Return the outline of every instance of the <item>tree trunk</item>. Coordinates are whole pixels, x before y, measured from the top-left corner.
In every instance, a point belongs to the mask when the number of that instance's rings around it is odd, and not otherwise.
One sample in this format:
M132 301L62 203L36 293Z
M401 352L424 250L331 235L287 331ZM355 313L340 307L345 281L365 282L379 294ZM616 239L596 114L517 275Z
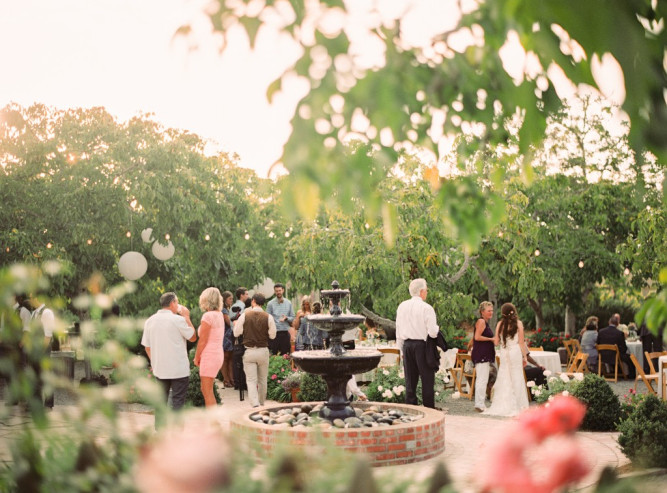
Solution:
M543 328L544 317L543 316L541 300L534 300L529 298L528 301L535 314L536 328Z
M362 315L374 321L376 325L384 329L387 328L391 329L396 330L396 325L395 321L381 317L364 306L362 305L360 310Z
M574 337L576 333L576 320L575 313L570 309L569 305L566 305L565 312L565 335L569 335L572 337Z
M481 279L484 284L487 288L488 296L489 300L494 306L494 313L489 323L492 329L495 330L498 318L498 292L495 284L487 274L485 271L484 271L475 263L473 257L473 264Z

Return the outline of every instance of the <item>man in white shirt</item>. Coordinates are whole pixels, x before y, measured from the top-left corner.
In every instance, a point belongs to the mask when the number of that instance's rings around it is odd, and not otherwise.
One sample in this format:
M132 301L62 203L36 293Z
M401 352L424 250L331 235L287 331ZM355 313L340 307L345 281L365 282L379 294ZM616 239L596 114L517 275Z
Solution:
M190 372L190 364L187 352L187 341L194 342L197 338L196 332L190 318L190 313L187 308L179 304L176 294L172 292L167 292L161 296L160 301L161 308L145 322L144 330L141 342L145 349L150 361L153 374L162 385L165 393L165 399L168 400L169 391L172 390L172 409L177 410L183 406L186 398ZM156 428L160 420L156 414Z
M426 361L426 337L436 337L439 330L434 309L425 302L427 295L427 282L420 278L410 282L409 289L411 299L402 302L397 309L396 324L396 331L397 347L402 350L406 389L406 404L418 404L416 389L420 377L422 382L422 395L423 405L435 409L434 396L435 371L429 367Z
M36 376L36 384L34 390L34 396L37 401L42 402L46 408L51 409L54 407L54 394L50 393L43 397L42 366L41 362L42 358L49 359L51 355L51 342L55 326L55 316L53 311L48 308L35 297L31 295L29 303L32 307L36 307L32 313L28 330L35 331L31 338L30 346L25 349L26 353L26 357Z

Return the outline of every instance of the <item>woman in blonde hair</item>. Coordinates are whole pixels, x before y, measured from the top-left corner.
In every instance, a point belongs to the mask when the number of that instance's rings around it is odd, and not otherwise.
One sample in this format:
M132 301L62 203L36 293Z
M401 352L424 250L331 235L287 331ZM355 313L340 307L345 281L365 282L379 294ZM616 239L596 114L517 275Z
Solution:
M499 351L500 361L497 380L494 387L494 393L491 406L483 413L487 414L503 416L514 416L518 414L529 406L527 391L524 374L524 367L527 363L527 351L524 339L524 330L522 322L518 318L517 310L512 303L505 303L501 308L501 320L497 323L495 340L500 346Z
M480 304L479 309L480 318L476 321L472 343L472 350L471 357L476 369L475 394L475 410L482 412L486 409L485 404L485 397L487 393L487 386L489 381L491 366L495 361L494 336L492 331L489 325L489 321L493 315L493 305L490 301L485 301Z
M225 323L222 311L222 297L219 290L214 287L209 287L202 292L199 300L200 308L204 311L198 331L199 339L195 353L194 364L200 368L201 390L207 407L217 405L213 389L214 381L224 362L223 342Z

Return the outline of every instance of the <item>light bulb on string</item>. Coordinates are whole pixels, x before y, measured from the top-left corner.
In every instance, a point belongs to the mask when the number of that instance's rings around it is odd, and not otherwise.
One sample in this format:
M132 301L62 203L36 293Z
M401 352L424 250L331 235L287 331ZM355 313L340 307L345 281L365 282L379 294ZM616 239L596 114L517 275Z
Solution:
M250 236L247 232L244 236L245 240L249 240L250 238Z
M580 260L578 264L579 269L580 268L583 268L584 266L584 262Z
M536 249L534 252L534 256L536 257L540 256L541 253L539 249Z
M165 240L169 241L170 239L170 234L165 234Z
M624 270L624 274L625 276L629 276L630 274L630 270L627 266Z
M206 240L204 241L209 241L210 239L210 235L206 234L204 238Z
M52 244L50 241L49 243L47 243L46 247L48 248L46 249L51 249L53 245Z
M132 235L130 231L127 231L126 236L127 238L131 238Z
M87 242L88 245L92 245L93 241L92 239L88 239Z

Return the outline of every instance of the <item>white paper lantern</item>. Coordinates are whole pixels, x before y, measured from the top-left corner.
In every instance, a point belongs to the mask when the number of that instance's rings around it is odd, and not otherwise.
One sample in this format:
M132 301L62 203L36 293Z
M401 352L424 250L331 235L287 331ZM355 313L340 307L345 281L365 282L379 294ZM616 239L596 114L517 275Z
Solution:
M152 253L157 259L165 261L169 259L174 255L175 251L175 247L171 241L168 242L166 246L159 243L159 242L155 241L152 246Z
M141 236L142 240L146 243L150 243L154 241L154 239L152 236L153 229L151 228L147 228L142 231Z
M130 251L123 254L118 261L118 268L122 276L129 280L136 280L142 277L147 272L147 260L140 252Z

